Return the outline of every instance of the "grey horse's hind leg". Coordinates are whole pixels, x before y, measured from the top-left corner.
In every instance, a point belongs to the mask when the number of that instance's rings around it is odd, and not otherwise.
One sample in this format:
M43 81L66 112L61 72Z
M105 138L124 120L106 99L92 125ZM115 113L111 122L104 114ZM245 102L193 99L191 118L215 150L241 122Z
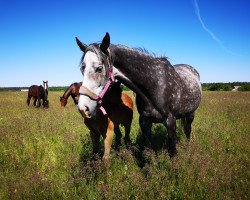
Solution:
M190 140L191 132L191 126L194 119L195 114L193 111L192 113L185 116L186 117L182 119L182 120L184 127L184 131L186 135L188 141Z

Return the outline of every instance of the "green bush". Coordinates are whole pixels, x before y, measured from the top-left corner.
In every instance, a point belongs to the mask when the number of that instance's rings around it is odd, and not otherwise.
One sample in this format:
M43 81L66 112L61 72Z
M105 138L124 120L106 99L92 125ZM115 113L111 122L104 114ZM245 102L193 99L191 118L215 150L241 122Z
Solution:
M250 91L250 83L248 82L232 82L230 83L203 83L202 86L202 90L205 91L232 91L235 85L236 86L240 86L239 91Z
M233 88L232 87L230 84L223 84L222 90L225 91L232 91Z
M230 84L224 83L216 83L211 85L208 87L209 92L210 91L231 91L232 90L232 86Z
M237 89L240 91L250 91L250 84L245 84L241 86Z

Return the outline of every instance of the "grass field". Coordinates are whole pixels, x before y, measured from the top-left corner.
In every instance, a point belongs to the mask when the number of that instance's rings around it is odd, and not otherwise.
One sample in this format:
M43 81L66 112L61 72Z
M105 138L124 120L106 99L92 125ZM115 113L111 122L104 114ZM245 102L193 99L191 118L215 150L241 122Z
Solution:
M107 199L224 199L250 199L249 185L250 173L250 92L203 92L202 103L197 111L193 126L192 138L188 146L180 126L178 126L178 132L179 142L177 146L178 156L171 160L166 153L165 128L157 123L153 127L154 150L145 150L141 152L137 144L140 140L140 129L138 123L138 114L135 109L131 133L132 143L131 148L127 150L123 144L119 152L112 150L109 166L104 166L100 160L94 161L90 160L92 149L89 133L71 99L65 109L60 108L59 97L63 92L49 92L50 109L26 107L26 92L0 92L0 199Z

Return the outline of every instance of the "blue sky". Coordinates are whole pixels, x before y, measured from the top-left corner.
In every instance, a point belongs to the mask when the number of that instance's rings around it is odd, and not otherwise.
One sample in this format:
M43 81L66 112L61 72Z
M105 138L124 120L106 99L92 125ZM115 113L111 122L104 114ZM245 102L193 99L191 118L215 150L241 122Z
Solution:
M143 0L112 0L108 1L92 0L87 1L63 0L58 1L48 0L0 0L0 87L23 86L29 86L33 84L42 84L42 80L48 80L50 86L66 86L76 81L82 81L79 65L80 58L82 54L75 42L76 35L83 42L87 44L101 40L106 32L110 33L112 44L125 44L130 47L143 47L154 53L167 56L172 64L184 63L192 65L199 71L202 82L219 82L250 81L250 0L234 0L230 1L224 0Z

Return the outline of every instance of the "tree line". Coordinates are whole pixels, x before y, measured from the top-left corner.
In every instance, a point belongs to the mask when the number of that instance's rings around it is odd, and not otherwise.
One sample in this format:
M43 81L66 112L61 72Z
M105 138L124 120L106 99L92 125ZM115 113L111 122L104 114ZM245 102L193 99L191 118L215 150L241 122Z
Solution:
M229 83L202 83L202 90L205 91L231 91L233 90L235 86L240 86L238 89L238 91L250 91L250 82L233 82ZM0 87L0 91L19 91L22 89L27 89L30 87ZM51 86L53 87L49 87L49 91L64 91L69 87L67 86ZM130 90L129 88L123 85L122 88L122 89L126 91Z
M239 86L237 90L240 91L250 91L250 82L233 82L229 83L202 83L202 90L205 91L231 91L236 87L234 86Z

